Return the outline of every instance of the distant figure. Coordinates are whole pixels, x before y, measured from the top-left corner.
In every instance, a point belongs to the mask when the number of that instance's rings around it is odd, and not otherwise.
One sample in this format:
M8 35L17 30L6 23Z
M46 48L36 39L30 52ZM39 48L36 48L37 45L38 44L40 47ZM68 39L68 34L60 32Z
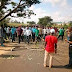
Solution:
M65 31L64 27L62 28L63 30L63 36L64 38Z
M15 39L16 28L14 27L11 28L12 38L12 42L16 40Z
M37 44L39 37L39 32L38 27L36 27L35 33L36 41Z
M26 30L25 25L23 28L22 26L23 33L22 36L25 43L26 41Z
M32 35L33 43L35 40L35 31L36 29L34 25L32 28Z
M61 36L63 41L64 31L62 28L59 30L59 33L58 40Z
M42 27L41 26L38 28L39 32L39 39L41 42L42 34Z
M23 31L21 28L21 27L20 25L17 29L18 40L19 44L21 42L21 38Z
M1 46L5 46L3 44L3 25L1 25L0 30L0 40Z
M8 39L9 39L10 35L10 27L8 25L7 30L8 31L6 31Z
M65 65L65 67L70 69L71 68L72 70L72 28L71 26L69 30L70 34L69 40L65 39L65 41L69 43L69 64Z
M27 27L26 34L26 39L29 45L30 41L31 35L31 29L30 31L29 27Z
M52 29L50 31L51 34L45 37L45 52L44 63L44 67L48 66L47 65L46 61L47 63L47 57L50 56L49 64L49 68L53 67L52 66L52 64L54 52L56 53L57 51L57 39L54 35L55 31L56 30Z
M66 32L67 40L69 40L70 36L70 34L69 29L71 28L67 28Z
M47 34L51 33L50 32L50 28L48 26L46 29Z
M46 27L44 27L42 32L43 34L43 39L45 39L45 37L47 34L47 32Z

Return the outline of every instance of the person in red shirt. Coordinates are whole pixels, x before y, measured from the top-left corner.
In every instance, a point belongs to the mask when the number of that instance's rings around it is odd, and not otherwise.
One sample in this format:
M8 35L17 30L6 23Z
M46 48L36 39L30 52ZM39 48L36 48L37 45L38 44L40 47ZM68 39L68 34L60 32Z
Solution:
M20 25L17 29L18 41L20 45L20 43L21 39L20 41L23 31L21 28L21 27Z
M53 29L50 30L50 35L46 36L45 39L45 52L44 63L44 67L48 66L46 64L46 63L48 55L50 56L49 64L49 68L53 67L52 66L53 57L54 51L56 54L57 50L57 38L54 36L55 30Z

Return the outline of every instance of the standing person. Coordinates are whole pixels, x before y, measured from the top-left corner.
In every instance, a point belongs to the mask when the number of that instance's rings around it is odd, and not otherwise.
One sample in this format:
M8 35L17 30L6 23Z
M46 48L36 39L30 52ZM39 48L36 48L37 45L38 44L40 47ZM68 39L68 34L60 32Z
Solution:
M63 29L63 36L64 38L65 31L64 26Z
M70 34L69 29L71 28L67 28L66 32L67 40L69 40Z
M39 31L37 26L36 28L35 32L36 42L37 44L39 36Z
M71 68L72 70L72 26L69 30L70 34L69 40L65 39L65 41L69 43L69 64L65 65L66 68Z
M64 32L62 28L59 30L59 33L58 40L61 36L63 41L63 36Z
M0 40L1 46L5 46L3 44L3 25L1 25L0 30Z
M10 28L10 39L12 39L12 31L11 33L12 25Z
M26 37L28 44L30 43L31 31L28 26L26 32Z
M53 58L54 51L56 54L57 50L57 39L54 35L55 31L56 30L52 29L50 31L51 34L45 37L45 52L44 63L44 67L48 66L46 64L48 55L49 56L50 56L49 64L49 68L51 68L53 63L52 64Z
M22 30L20 25L17 29L18 41L20 44L21 40L21 36L23 32L23 30Z
M41 42L42 34L42 27L41 26L38 28L39 32L39 39Z
M48 35L50 32L50 28L48 27L46 29Z
M6 38L6 32L5 28L7 27L3 27L3 34L5 40Z
M22 26L23 34L23 38L25 42L26 40L26 30L25 25L23 28Z
M9 40L10 32L10 27L8 25L7 30L6 32L7 34Z
M17 28L13 27L11 29L12 38L12 42L15 41L15 37L16 29Z
M58 31L57 27L54 27L56 37L58 35Z
M33 43L35 40L35 29L36 31L35 26L33 26L32 29L32 35Z
M44 27L42 32L43 34L43 39L45 39L45 37L47 34L47 32L46 27Z

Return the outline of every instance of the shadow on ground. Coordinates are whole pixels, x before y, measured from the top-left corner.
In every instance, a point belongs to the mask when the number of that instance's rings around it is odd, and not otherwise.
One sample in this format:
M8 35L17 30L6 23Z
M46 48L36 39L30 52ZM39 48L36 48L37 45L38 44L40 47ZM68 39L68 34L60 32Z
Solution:
M20 57L20 55L0 55L1 58L10 58L15 57L13 58L17 57Z

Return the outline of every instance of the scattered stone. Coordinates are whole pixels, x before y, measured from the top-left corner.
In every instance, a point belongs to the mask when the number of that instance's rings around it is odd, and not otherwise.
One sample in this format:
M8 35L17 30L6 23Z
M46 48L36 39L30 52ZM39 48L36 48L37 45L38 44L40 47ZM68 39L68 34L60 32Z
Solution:
M32 60L32 58L28 58L28 60Z
M12 46L11 51L14 51L15 47L13 47Z

